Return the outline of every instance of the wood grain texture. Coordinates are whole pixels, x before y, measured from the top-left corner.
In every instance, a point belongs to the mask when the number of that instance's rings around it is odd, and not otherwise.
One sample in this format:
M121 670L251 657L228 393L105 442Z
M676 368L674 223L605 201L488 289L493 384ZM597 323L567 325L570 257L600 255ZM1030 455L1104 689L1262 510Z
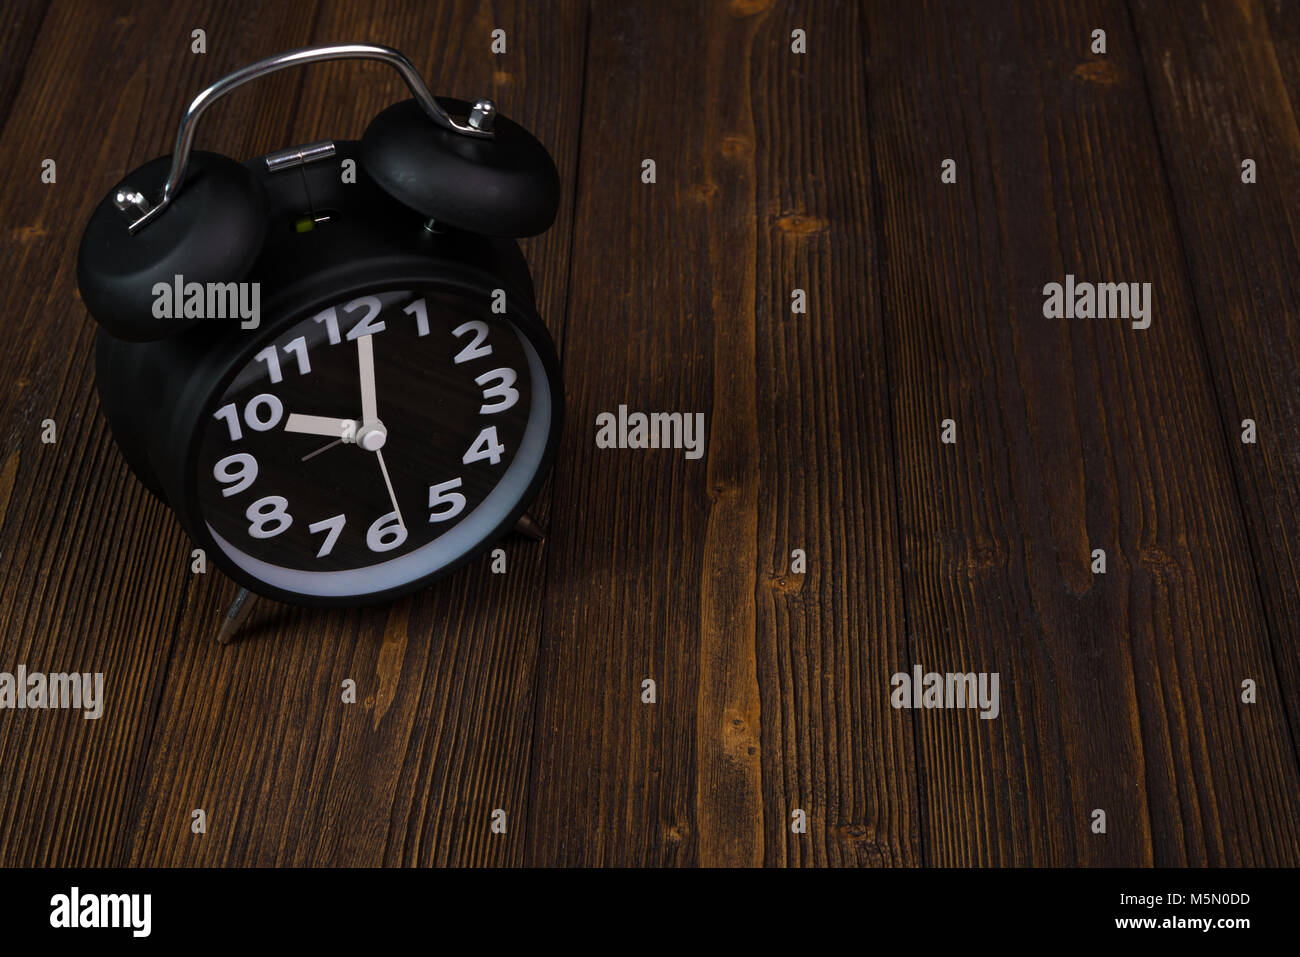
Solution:
M522 858L522 828L517 824L498 837L489 830L491 813L501 807L510 822L523 822L529 798L526 788L544 547L520 540L508 544L507 575L489 575L486 561L474 563L440 587L384 607L333 616L294 611L263 619L259 652L229 656L208 641L207 628L228 590L209 588L181 622L182 648L159 711L164 730L155 742L131 853L132 863L343 864L518 863ZM410 55L431 88L470 98L487 95L549 145L561 170L573 171L586 13L577 3L553 9L543 21L522 19L523 4L449 5L387 13L322 6L309 33L273 43L284 48L348 36L384 38ZM283 143L314 141L326 131L358 137L371 116L405 93L397 74L377 66L334 63L306 72L301 101ZM554 323L563 313L567 212L533 253L540 312ZM195 841L176 825L198 806L225 817L220 840ZM508 31L508 53L499 59L489 54L489 34L497 25ZM362 707L346 709L340 702L341 682L356 679ZM207 701L215 692L225 704L216 712Z
M0 133L2 133L14 105L14 97L25 70L49 5L48 0L22 0L6 6L5 29L0 35Z
M1138 2L1133 8L1162 149L1183 239L1183 247L1219 405L1220 424L1240 494L1241 509L1257 568L1277 676L1261 693L1287 702L1289 744L1300 755L1295 731L1300 722L1300 558L1300 321L1300 216L1295 197L1300 194L1300 128L1297 124L1296 69L1300 67L1300 24L1282 19L1258 3L1204 5L1194 15L1173 17L1169 3ZM1259 433L1257 444L1242 443L1242 422L1254 418ZM1256 183L1242 183L1242 162L1249 157L1256 162ZM1270 19L1280 20L1279 45L1275 45Z
M907 615L913 659L937 671L998 671L1005 710L995 722L961 711L917 714L927 862L944 864L1258 864L1295 860L1298 787L1281 703L1262 702L1244 714L1235 689L1246 674L1276 680L1265 621L1154 131L1145 111L1142 65L1121 3L923 5L911 12L872 6L869 18L873 134L886 263L883 288L899 461ZM1152 282L1155 314L1151 328L1136 331L1123 319L1045 319L1043 286L1070 273L1082 280ZM1109 26L1106 57L1089 54L1091 30ZM939 164L949 156L957 162L957 184L942 185ZM1107 549L1107 575L1090 572L1090 549ZM1110 818L1104 838L1088 828L1097 807ZM940 421L956 422L957 444L939 443Z
M607 865L1300 864L1300 658L1296 658L1300 486L1295 195L1300 184L1300 7L1276 0L1016 2L586 2L95 2L13 4L0 45L0 167L15 175L0 208L0 669L104 671L108 701L98 722L67 712L0 711L0 865ZM91 208L124 172L168 150L184 104L212 79L276 50L354 37L405 50L437 93L492 97L552 150L565 190L556 226L525 244L544 317L562 349L569 417L552 481L534 507L547 541L507 540L508 575L476 563L430 590L383 607L327 612L259 604L240 644L218 648L215 625L235 589L218 574L191 575L188 540L125 468L101 418L92 383L92 325L75 290L75 248ZM205 117L197 146L243 157L328 136L353 137L405 88L380 64L332 63L277 74L226 99ZM1083 280L1152 282L1154 322L1044 319L1042 287L1069 272ZM1002 713L894 710L889 676L911 669L1000 672ZM595 417L619 409L706 414L705 455L596 448ZM1243 156L1259 159L1259 183L1239 183ZM1259 445L1240 444L1239 420L1260 423ZM58 160L57 184L38 184L44 157ZM1258 681L1259 703L1240 703L1242 679ZM359 704L340 703L343 679L357 680ZM1104 57L1088 52L1095 27L1109 34ZM956 420L957 445L938 441L943 418ZM189 52L194 28L207 30L208 54ZM940 183L940 161L956 159L957 184ZM1107 574L1090 572L1092 548L1107 550ZM495 27L507 30L507 54L488 51ZM189 832L193 809L207 812L208 834ZM1089 830L1094 807L1108 812L1106 835ZM790 52L793 29L807 31L808 54ZM791 314L793 289L806 290L808 314ZM58 443L39 441L44 418L57 421ZM656 159L657 183L641 183L642 159ZM808 833L791 833L793 810L808 813ZM488 828L495 808L507 812L506 834ZM657 703L642 704L643 679L656 681Z
M596 4L591 25L589 76L613 78L588 89L566 360L572 424L555 482L555 513L577 519L554 523L534 765L530 861L575 864L913 863L918 857L909 723L889 710L887 680L902 646L886 387L874 287L865 143L866 104L857 62L856 10L848 4L803 11L798 22L826 44L818 59L789 53L790 20L766 4L673 5L672 9ZM595 449L595 416L621 405L635 411L705 411L709 428L706 457L692 462L681 452ZM669 57L677 66L672 99L643 76ZM790 315L791 290L806 286L812 303L809 315ZM793 810L809 814L808 835L790 833ZM807 574L789 573L795 547L808 554ZM644 678L657 682L658 703L641 703ZM640 181L644 158L657 160L655 184ZM820 122L820 103L838 103L838 121Z

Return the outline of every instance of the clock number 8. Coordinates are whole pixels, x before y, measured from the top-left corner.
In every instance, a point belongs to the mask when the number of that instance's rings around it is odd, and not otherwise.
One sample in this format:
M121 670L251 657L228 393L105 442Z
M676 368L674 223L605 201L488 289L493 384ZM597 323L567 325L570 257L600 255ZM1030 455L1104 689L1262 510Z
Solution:
M287 512L287 498L272 495L261 498L251 504L245 512L245 517L250 521L249 534L252 538L263 539L274 537L289 528L293 520Z

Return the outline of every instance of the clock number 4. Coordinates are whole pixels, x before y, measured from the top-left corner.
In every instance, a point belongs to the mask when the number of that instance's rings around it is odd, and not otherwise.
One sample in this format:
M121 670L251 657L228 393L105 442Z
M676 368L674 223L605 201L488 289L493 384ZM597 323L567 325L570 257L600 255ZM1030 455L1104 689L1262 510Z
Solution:
M462 459L464 464L468 464L485 459L489 460L492 465L500 464L502 454L505 450L505 446L498 441L496 426L490 426L482 430Z

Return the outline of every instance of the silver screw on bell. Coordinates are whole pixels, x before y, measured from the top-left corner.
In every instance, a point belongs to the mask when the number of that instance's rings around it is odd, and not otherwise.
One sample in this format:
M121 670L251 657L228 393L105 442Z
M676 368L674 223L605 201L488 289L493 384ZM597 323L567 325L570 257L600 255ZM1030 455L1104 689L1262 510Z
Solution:
M489 99L483 98L476 101L468 117L468 124L475 129L485 132L491 131L496 115L496 108L494 102Z

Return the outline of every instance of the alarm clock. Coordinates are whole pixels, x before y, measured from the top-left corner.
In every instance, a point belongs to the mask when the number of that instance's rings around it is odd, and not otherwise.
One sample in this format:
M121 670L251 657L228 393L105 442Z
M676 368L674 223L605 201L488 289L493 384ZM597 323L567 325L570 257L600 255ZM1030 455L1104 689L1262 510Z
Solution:
M425 587L481 554L519 524L550 468L562 426L563 392L555 346L537 312L531 274L515 239L546 230L558 209L559 177L544 146L490 103L433 98L409 60L396 50L367 43L309 47L269 58L222 79L194 98L180 126L174 152L128 174L95 209L80 244L77 274L82 298L98 325L95 375L102 411L130 470L173 511L186 533L228 576L253 593L294 605L339 606L380 602ZM240 162L216 153L191 151L197 120L210 104L241 84L285 67L345 57L379 60L398 69L414 96L379 113L358 141L323 141Z

